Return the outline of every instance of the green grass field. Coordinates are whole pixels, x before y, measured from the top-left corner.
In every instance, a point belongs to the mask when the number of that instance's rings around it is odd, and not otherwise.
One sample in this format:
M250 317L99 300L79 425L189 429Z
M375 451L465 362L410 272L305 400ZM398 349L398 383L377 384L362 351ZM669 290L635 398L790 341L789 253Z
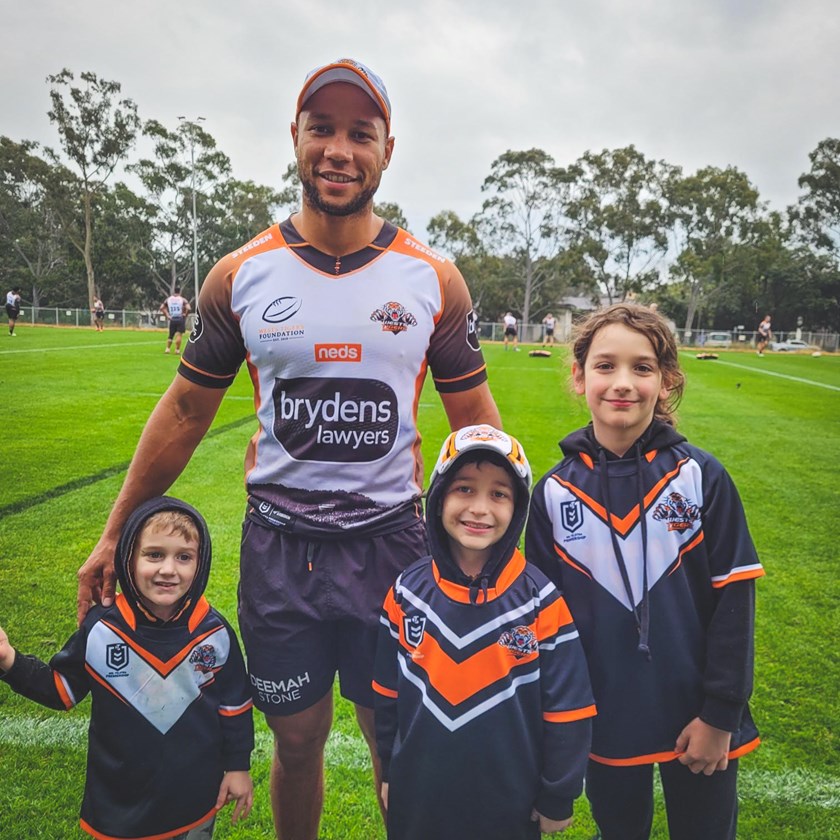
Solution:
M840 358L721 351L718 361L699 361L689 352L682 356L688 383L679 426L691 441L715 453L728 468L740 490L767 577L758 582L757 657L753 713L763 736L761 749L742 760L740 838L763 840L840 838L840 796L838 607L840 592L832 529L837 520L840 453ZM17 648L48 659L75 629L75 572L98 538L147 416L174 375L178 357L163 355L163 333L17 326L18 338L0 337L0 377L4 455L0 488L0 622ZM66 715L43 709L0 687L0 777L3 783L0 838L82 838L77 819L83 781L88 700ZM207 518L214 541L214 563L208 593L211 602L234 621L240 523L244 507L242 460L246 442L256 427L249 379L242 373L228 393L215 423L172 492L197 506ZM537 477L559 460L558 439L587 420L585 406L569 393L565 347L542 359L485 344L491 385L507 428L522 440ZM320 836L326 840L377 840L384 837L374 799L366 751L347 704L338 702L336 725L328 745L326 807ZM232 829L225 811L218 820L216 838L273 838L267 783L272 742L259 715L254 759L255 807L248 821ZM447 428L439 401L428 384L422 396L419 418L428 473ZM577 802L575 825L562 837L583 840L594 832L584 797ZM660 807L653 837L668 837Z

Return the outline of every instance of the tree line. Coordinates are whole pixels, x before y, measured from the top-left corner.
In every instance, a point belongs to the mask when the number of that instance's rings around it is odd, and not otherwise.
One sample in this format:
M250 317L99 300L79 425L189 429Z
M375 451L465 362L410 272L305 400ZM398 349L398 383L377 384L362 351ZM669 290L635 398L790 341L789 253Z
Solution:
M840 330L840 139L826 138L810 154L810 168L800 178L798 203L782 211L770 210L746 174L733 167L706 167L688 175L671 163L649 159L633 146L584 154L569 166L559 166L543 149L508 150L494 161L481 187L486 199L470 219L444 209L430 220L425 237L430 245L454 259L466 278L482 320L496 320L509 309L526 322L538 321L566 295L608 302L630 298L658 303L684 329L751 327L769 311L778 329ZM122 96L120 83L65 69L47 78L51 106L47 115L57 131L60 151L0 136L0 268L8 286L19 285L33 306L77 306L101 296L109 309L152 309L179 284L192 297L195 246L201 278L215 261L297 207L301 194L294 164L288 165L281 190L234 178L230 160L198 121L180 117L176 126L140 119L135 102ZM404 228L409 226L397 203L382 203L375 211ZM152 152L136 160L130 155L141 136ZM113 177L119 166L134 177L135 190ZM193 240L193 205L199 222Z

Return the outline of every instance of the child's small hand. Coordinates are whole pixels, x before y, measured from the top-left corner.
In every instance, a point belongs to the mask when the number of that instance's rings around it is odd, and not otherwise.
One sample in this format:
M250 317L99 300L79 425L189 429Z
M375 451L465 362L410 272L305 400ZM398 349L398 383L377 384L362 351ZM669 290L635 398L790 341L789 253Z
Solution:
M696 774L702 773L710 777L715 771L724 770L728 767L728 755L731 739L731 733L714 727L704 722L699 717L692 720L682 731L676 740L675 751L681 753L678 760Z
M253 801L253 783L248 771L228 771L223 778L216 804L216 809L219 810L225 806L228 801L236 801L232 815L232 823L236 824L238 820L247 817L250 812Z
M534 809L531 816L531 820L539 823L541 833L546 834L562 832L569 827L573 821L572 817L562 820L553 820L541 814Z
M388 805L389 782L381 782L381 790L380 792L382 804L385 811L387 812Z
M0 670L7 671L11 669L15 659L15 650L9 642L6 632L0 626Z

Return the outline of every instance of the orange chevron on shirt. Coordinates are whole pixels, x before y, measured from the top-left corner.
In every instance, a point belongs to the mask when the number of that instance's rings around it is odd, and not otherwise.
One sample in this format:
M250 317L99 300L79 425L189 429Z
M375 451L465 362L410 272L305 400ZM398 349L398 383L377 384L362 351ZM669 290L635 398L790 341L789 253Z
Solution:
M576 497L603 521L607 522L606 508L576 486L554 474L550 477L565 488ZM663 489L673 478L679 474L683 466L689 459L685 458L680 460L674 469L662 477L645 496L643 501L645 511L660 496ZM624 517L620 518L615 514L611 514L610 519L613 527L621 536L625 536L639 520L639 505L635 505Z
M429 683L452 705L456 705L508 676L515 669L531 662L539 656L538 649L517 659L509 650L498 644L495 638L484 648L462 662L456 662L443 651L434 636L427 632L419 647L415 648L412 654L413 667L423 670ZM530 628L534 633L537 629L531 624Z

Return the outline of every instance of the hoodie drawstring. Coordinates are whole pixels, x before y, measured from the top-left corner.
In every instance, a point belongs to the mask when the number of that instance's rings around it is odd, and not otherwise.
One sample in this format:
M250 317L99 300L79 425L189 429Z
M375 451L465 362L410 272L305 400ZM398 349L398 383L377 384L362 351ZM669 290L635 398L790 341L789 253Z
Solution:
M629 576L612 519L612 508L606 454L602 448L599 452L599 477L606 510L606 516L616 560L628 600L632 608L639 638L638 649L649 661L651 657L649 645L649 614L647 560L647 530L644 506L644 496L641 472L641 461L640 448L637 444L636 452L637 493L639 500L642 540L643 588L639 608L636 607Z

